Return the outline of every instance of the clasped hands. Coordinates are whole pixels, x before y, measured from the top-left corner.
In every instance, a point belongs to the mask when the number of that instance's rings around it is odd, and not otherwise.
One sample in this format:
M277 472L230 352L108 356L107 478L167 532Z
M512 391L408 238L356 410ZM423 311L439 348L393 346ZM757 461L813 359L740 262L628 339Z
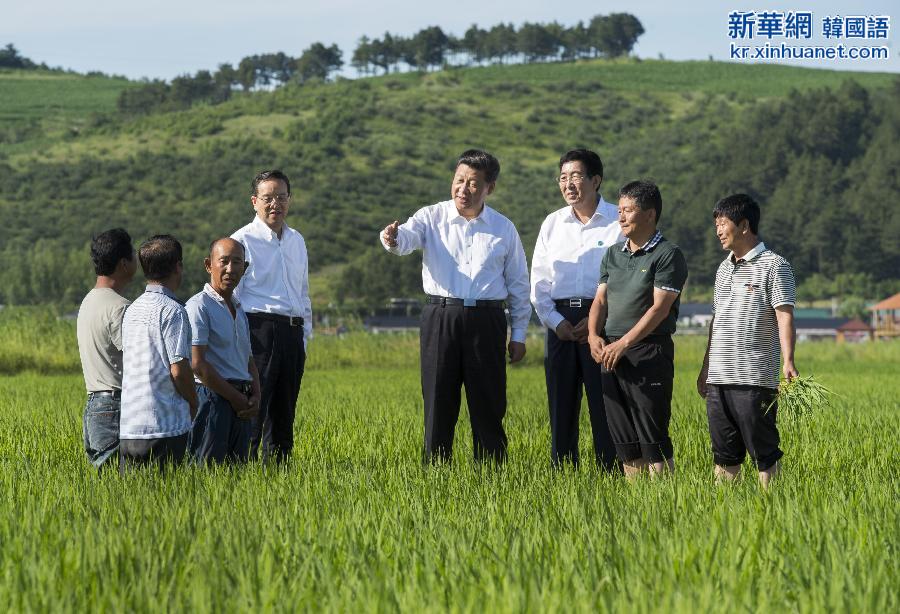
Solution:
M589 333L588 319L584 318L573 326L568 320L563 320L556 328L555 333L560 340L589 344L592 356L595 361L609 370L613 370L628 346L620 340L608 344L602 337Z
M558 338L563 341L569 341L581 343L588 343L588 318L584 318L574 326L567 320L563 320L556 328L555 332Z
M624 354L628 347L621 339L610 343L605 341L600 335L590 334L588 340L590 346L592 358L599 364L608 370L612 371Z
M253 418L257 416L259 409L260 395L255 393L248 397L235 390L236 396L228 401L239 418L244 420Z

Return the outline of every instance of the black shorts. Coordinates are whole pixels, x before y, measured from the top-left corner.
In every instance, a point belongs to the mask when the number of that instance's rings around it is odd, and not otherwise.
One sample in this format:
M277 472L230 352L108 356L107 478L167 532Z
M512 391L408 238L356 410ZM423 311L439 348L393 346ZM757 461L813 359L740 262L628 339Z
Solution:
M724 466L740 465L748 452L760 472L770 469L784 454L779 447L780 439L776 424L777 405L773 404L777 393L776 389L754 386L728 386L707 384L707 413L714 460L717 465Z
M603 394L607 418L613 442L620 460L627 462L642 458L651 462L661 462L674 456L669 430L674 372L674 346L670 336L646 338L627 349L613 371L602 369L601 373Z

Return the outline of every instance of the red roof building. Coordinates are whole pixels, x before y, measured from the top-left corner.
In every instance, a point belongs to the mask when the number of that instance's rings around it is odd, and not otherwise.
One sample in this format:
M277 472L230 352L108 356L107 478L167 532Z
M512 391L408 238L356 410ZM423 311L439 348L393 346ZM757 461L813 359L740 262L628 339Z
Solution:
M900 336L900 292L893 296L881 301L868 309L872 312L872 327L874 331L875 338L891 338Z
M874 336L874 329L869 325L857 318L854 318L841 325L836 329L837 333L836 339L838 343L849 342L856 342L872 340Z

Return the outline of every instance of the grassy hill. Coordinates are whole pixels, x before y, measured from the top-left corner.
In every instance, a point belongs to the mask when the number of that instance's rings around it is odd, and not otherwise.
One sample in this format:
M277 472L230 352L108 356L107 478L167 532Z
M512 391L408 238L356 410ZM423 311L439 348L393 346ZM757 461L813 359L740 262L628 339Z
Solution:
M44 145L80 132L99 114L115 112L117 95L125 88L137 85L124 79L44 71L0 70L0 151L11 152L25 152L34 150Z
M766 204L767 239L793 259L799 275L868 272L875 277L900 256L890 215L868 212L856 226L878 231L877 246L888 260L862 270L863 255L848 247L839 254L822 251L836 228L844 229L852 213L896 189L897 139L897 75L839 72L778 66L628 60L453 69L429 74L409 73L239 95L221 105L124 120L114 114L115 98L130 83L114 79L0 73L0 169L0 302L76 301L91 278L85 249L91 233L118 224L138 237L169 231L187 243L188 293L204 278L200 258L211 237L232 232L251 217L246 186L259 168L281 167L293 178L295 199L289 221L308 237L317 303L416 292L416 261L377 254L376 231L395 218L403 219L420 206L446 198L453 159L465 147L484 147L501 158L502 174L491 204L516 222L529 254L542 218L562 204L553 179L559 154L574 146L598 149L607 168L601 193L612 200L619 184L646 175L660 182L665 205L662 228L687 251L695 285L708 284L720 255L707 217L715 199L732 190L751 191ZM347 270L360 282L347 288ZM23 198L35 213L23 214Z

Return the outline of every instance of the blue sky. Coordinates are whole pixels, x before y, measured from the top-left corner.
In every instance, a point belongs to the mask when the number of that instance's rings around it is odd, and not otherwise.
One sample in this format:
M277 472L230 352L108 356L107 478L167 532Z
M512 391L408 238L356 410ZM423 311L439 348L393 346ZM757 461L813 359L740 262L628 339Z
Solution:
M473 22L483 27L501 22L556 21L568 26L598 14L627 11L639 17L646 31L634 51L642 58L727 60L729 55L728 18L729 11L813 11L815 37L808 44L823 44L820 19L827 15L891 15L891 33L887 40L861 42L890 46L890 60L825 61L795 60L793 64L848 70L871 70L900 73L900 59L895 42L900 36L900 6L894 2L868 1L719 2L704 0L687 3L637 0L571 4L538 0L459 0L453 3L404 0L322 0L318 2L266 0L251 2L232 0L67 0L13 0L4 7L0 24L0 46L12 42L24 55L36 61L81 71L96 70L138 78L168 78L202 69L214 70L221 61L235 63L247 55L278 51L297 56L314 41L340 45L347 63L360 36L379 37L386 31L407 36L426 26L435 25L460 36Z

